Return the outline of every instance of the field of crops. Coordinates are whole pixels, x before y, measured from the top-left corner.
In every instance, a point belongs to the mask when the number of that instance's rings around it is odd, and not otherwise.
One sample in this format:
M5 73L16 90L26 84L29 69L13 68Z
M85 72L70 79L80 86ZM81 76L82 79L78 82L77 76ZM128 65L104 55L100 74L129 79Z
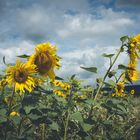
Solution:
M140 93L133 88L133 83L139 80L140 74L137 65L140 58L140 34L132 37L125 36L120 38L122 45L119 50L117 50L116 54L103 54L104 59L108 59L110 63L107 70L102 78L96 78L96 83L93 83L94 86L82 84L83 80L78 78L75 74L67 79L63 79L55 74L56 69L61 69L61 60L62 58L57 55L57 47L48 42L47 43L37 44L35 47L34 53L29 56L25 54L18 56L15 64L8 64L5 57L3 57L3 62L7 67L0 77L0 140L140 140ZM127 65L119 64L115 70L114 66L121 53L127 53L128 57ZM89 72L91 75L98 72L98 68L92 66L90 67L81 67L85 73ZM125 88L128 84L131 85L128 92Z

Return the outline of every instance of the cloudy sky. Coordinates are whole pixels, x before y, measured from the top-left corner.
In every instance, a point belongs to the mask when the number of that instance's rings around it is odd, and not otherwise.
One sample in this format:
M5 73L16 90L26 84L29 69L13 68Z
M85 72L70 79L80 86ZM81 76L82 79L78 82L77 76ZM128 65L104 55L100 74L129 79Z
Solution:
M140 0L0 0L0 63L1 71L4 66L2 61L2 57L6 55L6 61L9 63L14 62L17 55L26 54L30 55L34 50L34 46L38 43L46 42L48 41L54 44L58 47L58 54L63 58L61 61L62 67L57 73L58 76L63 77L67 77L73 74L77 74L80 78L85 79L88 81L92 81L95 75L93 77L91 74L80 69L80 66L95 66L99 68L99 72L96 76L103 74L108 65L108 61L104 59L101 55L104 53L111 53L116 51L119 47L121 43L119 39L121 36L128 35L132 36L140 33ZM122 63L126 62L126 55L121 55L117 63Z

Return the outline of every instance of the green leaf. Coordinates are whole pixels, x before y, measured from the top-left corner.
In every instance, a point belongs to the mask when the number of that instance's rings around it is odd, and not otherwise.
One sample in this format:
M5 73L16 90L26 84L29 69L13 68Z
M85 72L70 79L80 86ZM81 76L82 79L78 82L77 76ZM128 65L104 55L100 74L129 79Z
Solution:
M111 71L108 73L108 77L111 78L113 76L115 76L116 72L117 71Z
M57 76L56 75L55 80L65 80L63 78Z
M57 130L58 132L59 127L57 123L55 122L53 122L50 126L51 129L53 130Z
M79 67L85 70L90 72L97 73L97 68L95 67L91 67L85 68L87 67Z
M112 120L105 120L104 122L103 120L103 124L106 126L112 126L113 122Z
M35 114L31 114L29 115L30 119L34 120L38 120L36 119L40 118L40 116Z
M123 43L127 41L129 38L128 36L124 36L119 39L123 42Z
M125 107L119 104L117 104L117 108L121 110L123 113L127 113L127 111Z
M115 87L116 85L116 83L112 80L108 80L108 82L111 86Z
M75 120L78 121L83 122L83 120L82 116L80 112L75 112L77 113L73 113L70 117L70 118Z
M88 132L87 131L91 130L92 126L92 125L85 123L80 124L83 126L81 127L85 130L84 131Z
M5 55L3 58L3 62L6 66L7 65L5 59Z
M92 99L89 99L85 100L85 104L86 103L90 105L93 104L93 100Z
M2 116L6 115L6 112L8 112L4 109L0 109L0 116Z
M107 54L105 53L101 56L111 58L116 54Z
M20 125L19 124L21 120L22 119L18 116L16 116L12 117L11 115L11 119L16 125Z
M0 116L0 123L6 122L7 120L7 118L3 116Z
M73 74L70 79L73 80L75 78L76 74Z
M113 104L117 105L116 104L119 104L121 101L119 99L113 98L111 100L113 102ZM110 101L110 100L109 101Z
M122 64L120 64L119 66L118 64L118 69L127 70L134 70L134 69L126 66Z
M31 56L25 54L21 55L17 56L17 57L22 58L29 58Z
M24 109L26 113L26 114L30 113L31 110L35 108L36 107L29 106L25 106Z

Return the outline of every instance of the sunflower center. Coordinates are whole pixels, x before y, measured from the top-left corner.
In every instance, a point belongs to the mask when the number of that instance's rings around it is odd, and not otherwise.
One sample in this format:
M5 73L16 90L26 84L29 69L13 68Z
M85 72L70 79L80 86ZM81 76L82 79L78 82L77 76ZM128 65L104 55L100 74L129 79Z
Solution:
M39 73L43 75L44 74L45 74L51 69L52 65L52 61L49 54L47 53L49 52L43 52L45 53L41 53L36 56L35 61L35 65L37 66L38 70Z
M15 81L19 83L23 83L27 80L28 76L26 72L18 70L16 72L15 70L14 77Z

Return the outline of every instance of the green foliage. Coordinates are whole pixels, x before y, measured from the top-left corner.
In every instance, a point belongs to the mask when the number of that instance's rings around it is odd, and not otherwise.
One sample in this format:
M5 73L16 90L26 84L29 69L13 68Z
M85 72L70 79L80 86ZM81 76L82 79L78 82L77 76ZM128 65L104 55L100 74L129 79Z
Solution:
M128 67L122 64L120 64L119 66L118 64L118 69L127 70L135 70L133 69Z
M97 73L97 68L95 67L91 67L85 68L87 67L79 67L85 70L90 72Z
M17 56L17 57L22 58L29 58L31 56L25 54L21 55Z
M106 57L111 58L116 54L108 54L104 53L103 56Z
M63 139L65 131L66 129L66 139L76 139L80 140L84 139L90 140L95 139L120 139L118 138L127 139L135 139L135 135L137 130L137 122L140 120L139 115L139 110L138 106L140 106L139 102L137 102L137 107L135 101L139 99L132 96L123 97L112 97L108 91L106 95L105 94L100 95L97 101L93 101L96 90L92 90L92 87L88 86L84 86L79 83L75 76L71 76L69 83L73 86L72 95L67 96L67 98L60 97L56 95L41 91L36 90L32 93L27 93L20 97L17 93L14 97L16 101L16 105L12 106L12 111L18 112L21 116L7 116L8 107L5 103L1 101L0 118L0 127L2 131L0 133L0 137L4 137L7 130L7 140L26 139L37 139L41 140L44 136L46 140L47 139ZM115 87L116 83L112 80L105 83L112 87ZM6 90L3 98L7 97L8 92ZM68 120L67 130L66 128L66 120ZM83 96L87 97L83 100L81 97ZM105 92L105 89L101 89L103 93ZM69 109L69 115L67 114ZM126 131L128 133L122 133ZM6 122L8 118L8 123ZM133 126L133 128L130 127Z
M123 43L127 42L129 39L129 37L128 36L124 36L119 39L123 42L121 43Z

